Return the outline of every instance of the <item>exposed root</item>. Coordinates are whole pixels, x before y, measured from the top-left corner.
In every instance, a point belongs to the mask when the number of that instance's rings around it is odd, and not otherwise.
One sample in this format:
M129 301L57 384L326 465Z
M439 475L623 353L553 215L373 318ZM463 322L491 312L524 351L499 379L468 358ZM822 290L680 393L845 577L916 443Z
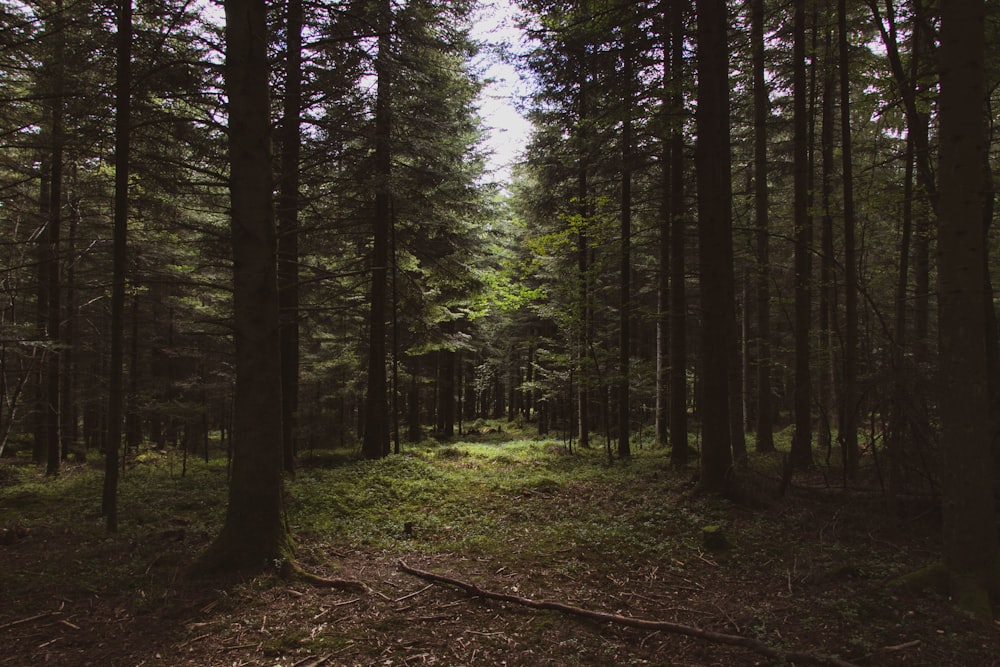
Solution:
M798 651L786 651L770 646L752 638L707 630L702 628L666 621L636 618L606 612L589 610L559 602L533 599L485 590L471 583L450 577L436 574L414 568L399 560L399 568L407 573L430 582L454 586L473 596L521 605L534 609L551 610L583 618L630 627L666 632L692 637L719 644L741 647L775 660L833 667L858 667L852 663L830 656Z
M350 592L366 594L371 593L371 589L362 581L336 578L326 578L305 570L295 561L289 560L284 562L281 571L281 576L287 580L300 581L319 588L330 588Z

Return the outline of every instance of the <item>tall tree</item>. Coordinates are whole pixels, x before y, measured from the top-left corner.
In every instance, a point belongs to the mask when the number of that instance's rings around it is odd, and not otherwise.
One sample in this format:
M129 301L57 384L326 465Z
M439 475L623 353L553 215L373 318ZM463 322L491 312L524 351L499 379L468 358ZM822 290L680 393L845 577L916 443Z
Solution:
M939 159L940 188L938 205L939 367L938 377L942 456L944 560L952 576L954 598L959 606L985 618L991 615L989 594L1000 594L1000 556L993 489L992 445L989 413L984 295L982 214L985 201L981 188L986 134L983 102L985 98L985 0L941 0L940 87L939 108L941 141Z
M719 493L725 489L732 464L728 364L734 318L729 316L734 296L729 130L728 28L727 3L723 0L697 0L697 56L698 90L696 159L701 299L702 394L701 401L702 445L700 490Z
M769 96L765 75L764 10L764 0L751 0L751 39L753 82L754 170L755 223L757 260L756 279L756 314L757 318L756 347L756 449L763 452L774 451L773 429L771 336L770 317L770 268L769 192L767 155L767 119L770 111Z
M634 42L635 38L631 22L634 12L630 12L629 18L624 21L621 38L622 42L621 53L624 84L621 89L623 96L623 114L621 135L620 234L620 319L618 400L618 455L623 458L631 456L630 437L630 376L631 354L631 307L632 297L631 278L632 264L631 260L632 210L632 180L634 140L635 54Z
M391 70L392 5L389 0L378 2L376 21L378 36L378 52L376 58L375 145L375 184L373 218L373 241L371 279L369 334L368 379L362 452L367 459L380 458L388 455L390 446L386 372L387 351L386 346L386 329L388 274L388 250L392 212L390 203L391 151L390 145L391 127Z
M811 221L808 203L809 197L808 187L810 167L808 153L808 128L806 60L806 0L795 0L793 13L793 124L793 213L795 256L795 357L794 418L795 428L790 457L792 467L805 467L812 463L811 385L810 359L811 299L810 290L811 258Z
M265 0L226 0L226 90L229 101L230 198L233 263L233 325L236 371L233 424L233 460L227 512L222 530L195 567L202 571L264 567L292 556L292 545L283 511L280 341L276 257L276 235L273 207L267 48L266 5Z
M299 227L298 223L300 178L302 83L302 47L303 13L301 0L286 0L284 96L280 143L281 150L279 171L280 177L276 211L278 230L278 277L281 330L283 458L285 470L293 470L296 451L296 427L299 387Z
M841 391L841 414L839 435L842 445L843 465L848 476L853 476L859 465L857 385L858 343L859 332L857 259L855 231L856 221L853 180L853 140L851 130L851 97L849 43L847 32L847 13L846 0L838 0L838 15L840 84L840 115L844 224L843 228L845 292L845 335L843 357L843 385Z
M670 249L670 434L671 462L677 466L686 465L688 457L688 431L687 408L688 379L687 354L687 307L685 250L687 213L685 204L684 115L684 69L685 15L691 4L686 0L674 0L670 13L671 33L670 59L671 63L671 112L674 117L671 126L670 151L671 166Z
M124 336L124 306L126 291L127 231L128 227L131 93L132 0L120 0L118 4L117 31L117 56L115 134L115 180L111 312L111 335L108 424L108 441L105 453L105 470L102 507L108 532L116 532L118 527L117 491L118 481L118 457L121 444L124 400L123 388Z
M46 475L58 475L60 467L60 410L62 323L61 290L61 235L64 169L65 129L65 64L64 60L67 23L62 0L56 0L54 11L49 19L48 31L54 42L49 62L50 104L50 142L48 190L45 267L46 331L49 344L45 368L45 401Z
M932 151L929 136L930 116L920 98L919 70L921 61L930 49L925 47L928 41L929 23L923 0L913 0L912 42L913 46L910 56L912 60L911 77L907 75L900 52L896 16L895 0L884 0L885 15L880 11L878 0L866 0L885 46L886 54L902 105L906 123L907 135L913 140L918 197L928 210L933 210L937 203L937 186L932 165ZM931 279L930 260L931 230L928 216L918 212L914 220L913 268L915 285L914 294L914 355L919 363L926 359L929 333Z
M658 219L657 248L658 272L657 277L656 347L655 442L657 446L666 447L668 443L669 411L669 377L670 275L671 171L670 139L672 126L670 110L671 76L671 26L669 10L670 2L660 2L659 33L663 50L662 67L662 77L663 83L660 102L660 113L662 120L659 139L660 145L660 210Z

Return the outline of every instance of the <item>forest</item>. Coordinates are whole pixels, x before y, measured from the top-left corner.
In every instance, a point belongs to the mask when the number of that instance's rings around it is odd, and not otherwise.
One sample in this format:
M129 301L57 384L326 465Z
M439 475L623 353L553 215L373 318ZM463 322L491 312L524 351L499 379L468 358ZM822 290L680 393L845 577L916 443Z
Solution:
M627 665L994 665L1000 660L1000 331L997 321L995 203L1000 60L1000 2L992 0L117 0L6 0L0 12L0 665ZM515 164L498 170L487 124L492 62L517 68L525 93L513 101L532 128ZM511 14L503 29L483 38L473 28L491 16Z

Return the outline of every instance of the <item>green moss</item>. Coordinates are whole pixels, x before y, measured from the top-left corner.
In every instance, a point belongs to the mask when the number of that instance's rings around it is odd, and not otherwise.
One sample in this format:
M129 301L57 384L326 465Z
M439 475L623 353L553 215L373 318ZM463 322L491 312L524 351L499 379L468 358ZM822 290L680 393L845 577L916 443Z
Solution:
M993 617L991 594L995 594L996 577L987 577L957 573L949 568L942 562L936 562L914 572L902 576L890 582L890 586L914 592L929 591L937 594L950 596L959 611L977 620L988 622L992 621Z
M918 570L903 575L889 582L890 588L895 588L913 592L920 592L929 591L947 596L949 588L949 573L943 563L936 562Z
M960 575L953 573L950 579L950 591L957 609L973 618L987 623L993 621L993 615L989 590L980 577Z
M719 551L728 549L732 546L720 525L708 525L701 529L703 547L707 550L714 551Z

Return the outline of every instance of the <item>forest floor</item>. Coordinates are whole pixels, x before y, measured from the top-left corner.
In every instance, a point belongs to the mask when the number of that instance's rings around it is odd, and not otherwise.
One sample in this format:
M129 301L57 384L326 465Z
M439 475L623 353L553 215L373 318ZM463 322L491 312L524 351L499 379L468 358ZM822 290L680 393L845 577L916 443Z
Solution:
M185 570L219 527L225 503L225 460L189 461L182 477L180 454L145 452L127 470L121 486L121 530L108 536L99 515L101 475L98 463L71 464L53 481L22 459L0 459L0 585L0 665L122 666L517 665L688 665L711 666L806 664L655 628L643 629L490 599L424 580L402 571L400 562L507 595L556 602L595 611L669 622L752 639L779 652L833 656L856 665L1000 666L1000 626L962 617L941 594L897 588L891 582L934 561L939 549L936 511L929 502L905 502L890 521L877 488L840 490L833 469L796 476L784 497L776 498L778 459L754 458L739 502L692 493L694 469L674 470L662 450L640 450L628 461L610 461L602 450L569 452L563 443L489 436L448 446L426 443L379 462L360 462L341 452L312 452L287 485L289 522L297 544L297 562L314 574L362 581L371 591L357 593L283 580L277 572L222 579L190 579ZM728 544L705 546L705 528L717 527Z

